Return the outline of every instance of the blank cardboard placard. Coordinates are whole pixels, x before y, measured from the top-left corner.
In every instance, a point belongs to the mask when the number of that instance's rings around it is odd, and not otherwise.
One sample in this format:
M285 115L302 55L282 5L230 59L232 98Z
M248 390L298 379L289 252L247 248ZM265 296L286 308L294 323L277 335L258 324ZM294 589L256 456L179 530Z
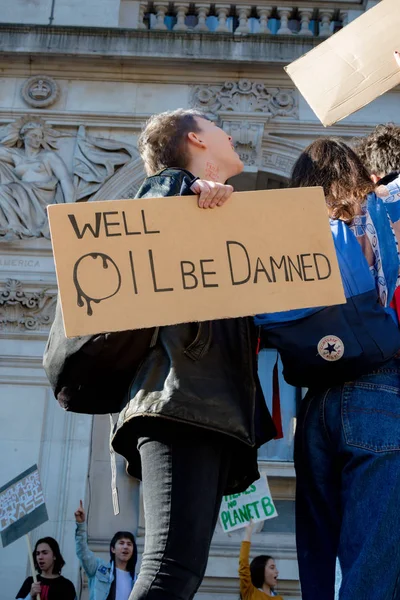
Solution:
M305 307L344 303L344 296L322 188L303 188L293 190L281 190L235 193L225 206L212 210L198 209L196 197L192 196L52 205L48 207L49 220L65 329L67 337L230 317L235 317Z
M400 50L400 0L382 0L379 4L372 8L302 57L289 65L285 69L303 96L324 126L329 126L357 111L400 83L400 71L394 58L394 50Z

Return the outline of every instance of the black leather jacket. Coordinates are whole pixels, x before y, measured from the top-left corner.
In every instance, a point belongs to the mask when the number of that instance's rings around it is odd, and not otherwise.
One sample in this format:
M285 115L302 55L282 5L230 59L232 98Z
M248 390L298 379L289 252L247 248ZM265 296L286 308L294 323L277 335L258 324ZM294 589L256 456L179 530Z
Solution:
M147 354L130 387L128 403L120 414L112 442L114 449L129 460L129 473L140 478L140 460L131 452L134 445L133 436L141 435L141 417L151 416L166 420L165 426L177 424L197 427L199 431L212 431L232 441L232 451L237 454L236 466L230 476L226 493L245 489L258 475L255 449L275 436L275 429L265 403L257 376L256 331L251 318L238 318L162 327L158 329L156 342ZM137 195L138 198L184 195L191 195L190 187L195 178L189 172L179 169L169 168L145 180Z

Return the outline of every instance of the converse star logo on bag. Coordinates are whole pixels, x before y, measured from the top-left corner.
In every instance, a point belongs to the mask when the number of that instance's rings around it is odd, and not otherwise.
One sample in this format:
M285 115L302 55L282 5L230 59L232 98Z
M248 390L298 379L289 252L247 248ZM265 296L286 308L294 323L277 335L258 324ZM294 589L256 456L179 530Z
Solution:
M318 353L324 360L333 362L339 360L343 357L344 351L344 345L342 341L339 337L333 335L329 335L322 338L319 342L317 346Z

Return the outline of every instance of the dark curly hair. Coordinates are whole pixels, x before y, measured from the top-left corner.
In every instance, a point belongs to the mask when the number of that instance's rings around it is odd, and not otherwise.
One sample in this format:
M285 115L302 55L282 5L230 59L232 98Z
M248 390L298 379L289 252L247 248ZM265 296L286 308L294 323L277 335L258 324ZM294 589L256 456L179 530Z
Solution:
M392 172L400 170L400 127L392 123L378 125L371 134L363 138L358 138L353 141L354 149L369 172L378 176L385 176Z
M346 222L351 222L355 215L360 213L360 207L365 201L366 195L376 189L369 176L368 172L355 152L341 140L336 138L319 138L307 147L302 153L293 168L290 187L305 187L322 186L330 215L333 219L340 219Z
M65 561L62 556L60 550L58 542L54 538L50 537L45 537L38 540L35 545L33 552L34 565L36 569L40 574L41 570L37 562L36 553L37 549L40 544L47 544L52 551L55 558L53 569L53 574L60 574L65 564Z
M254 586L259 589L263 586L265 579L265 568L269 560L274 558L268 555L259 555L252 560L250 564L251 579Z

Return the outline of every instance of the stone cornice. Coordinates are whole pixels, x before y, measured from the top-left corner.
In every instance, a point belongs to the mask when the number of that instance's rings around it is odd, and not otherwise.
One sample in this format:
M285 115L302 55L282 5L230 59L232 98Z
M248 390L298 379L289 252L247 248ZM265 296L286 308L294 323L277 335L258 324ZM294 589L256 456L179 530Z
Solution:
M1 24L0 29L0 54L62 56L87 57L102 59L106 57L122 61L134 58L144 60L154 59L171 62L171 60L196 62L213 61L213 63L256 63L260 64L287 63L301 56L320 43L321 39L317 38L286 36L241 35L186 32L182 33L112 28L50 27L31 25Z

